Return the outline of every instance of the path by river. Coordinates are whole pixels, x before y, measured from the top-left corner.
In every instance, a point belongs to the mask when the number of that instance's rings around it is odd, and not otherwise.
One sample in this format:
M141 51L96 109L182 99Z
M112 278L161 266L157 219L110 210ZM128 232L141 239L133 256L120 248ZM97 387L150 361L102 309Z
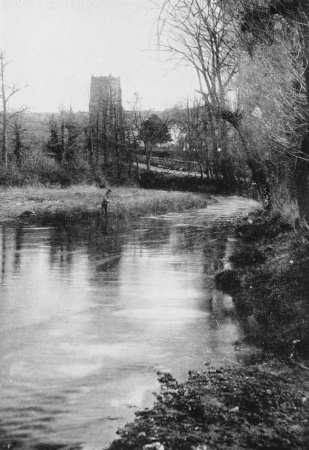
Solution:
M246 347L240 352L235 352L231 342L241 337L241 332L233 314L233 303L230 297L215 289L213 280L214 274L228 265L228 258L237 243L233 236L226 236L219 226L226 221L247 213L258 206L254 201L237 197L222 198L207 209L140 219L129 230L117 233L111 228L75 226L67 229L47 228L11 227L3 226L0 230L1 239L0 332L0 442L24 449L80 448L96 450L108 445L116 436L116 429L135 416L133 411L153 403L152 393L157 387L157 371L171 371L179 380L184 380L189 369L196 369L206 362L217 362L223 364L228 360L244 361L251 351Z

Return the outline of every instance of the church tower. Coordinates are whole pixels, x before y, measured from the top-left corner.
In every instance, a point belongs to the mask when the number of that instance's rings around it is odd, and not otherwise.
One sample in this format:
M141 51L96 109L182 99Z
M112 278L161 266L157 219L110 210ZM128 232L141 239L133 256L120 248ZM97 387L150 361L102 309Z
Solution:
M90 137L92 158L94 164L102 169L104 174L111 166L116 168L117 176L119 176L120 165L119 164L120 152L124 138L123 118L122 97L120 77L107 76L91 77L89 109L91 132Z
M122 115L122 95L120 81L120 77L104 76L96 77L92 75L91 79L90 94L89 111L91 119L99 120L112 115Z

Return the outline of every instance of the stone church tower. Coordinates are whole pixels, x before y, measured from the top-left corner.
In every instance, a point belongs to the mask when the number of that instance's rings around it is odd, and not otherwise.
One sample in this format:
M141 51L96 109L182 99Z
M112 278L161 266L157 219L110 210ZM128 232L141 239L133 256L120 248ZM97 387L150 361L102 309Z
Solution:
M114 117L118 116L118 117L122 116L122 95L120 81L120 77L113 77L110 75L108 76L91 77L89 111L91 120L100 122L103 120L110 120Z
M106 175L111 169L113 177L116 171L118 178L120 171L120 152L124 138L122 96L120 78L108 76L91 77L89 112L91 129L90 136L90 156L91 164Z

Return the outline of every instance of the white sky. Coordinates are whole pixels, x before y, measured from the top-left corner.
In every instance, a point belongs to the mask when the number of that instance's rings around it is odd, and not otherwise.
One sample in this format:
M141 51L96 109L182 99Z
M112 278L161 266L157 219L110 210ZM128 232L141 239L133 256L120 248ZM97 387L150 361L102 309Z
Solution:
M195 74L191 68L174 68L174 63L168 63L166 54L155 52L155 21L159 13L151 0L0 0L0 49L6 53L6 58L11 62L7 68L7 81L22 86L29 86L12 98L11 107L28 106L31 111L55 112L61 107L72 107L74 111L87 111L91 75L100 76L120 76L123 95L123 105L126 109L136 91L142 97L143 107L161 110L187 98L198 88ZM156 0L161 5L163 0Z

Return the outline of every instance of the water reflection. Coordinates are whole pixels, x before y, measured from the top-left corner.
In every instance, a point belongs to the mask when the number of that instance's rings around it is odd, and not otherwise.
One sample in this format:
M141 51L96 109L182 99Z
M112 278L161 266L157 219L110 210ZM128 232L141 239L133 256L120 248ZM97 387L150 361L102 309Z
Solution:
M205 361L221 361L245 357L245 353L234 353L231 342L239 337L239 330L233 316L233 303L230 297L214 289L213 274L228 265L228 258L235 244L233 239L213 230L213 225L255 207L255 203L240 198L221 199L219 204L200 211L180 214L169 214L160 218L144 218L125 232L117 233L111 227L104 230L98 226L77 226L66 229L43 228L2 227L1 237L0 370L0 424L3 443L19 448L73 448L100 449L114 438L116 429L133 417L133 410L152 403L151 392L157 388L156 370L171 370L176 377L184 379L189 369L196 368Z

